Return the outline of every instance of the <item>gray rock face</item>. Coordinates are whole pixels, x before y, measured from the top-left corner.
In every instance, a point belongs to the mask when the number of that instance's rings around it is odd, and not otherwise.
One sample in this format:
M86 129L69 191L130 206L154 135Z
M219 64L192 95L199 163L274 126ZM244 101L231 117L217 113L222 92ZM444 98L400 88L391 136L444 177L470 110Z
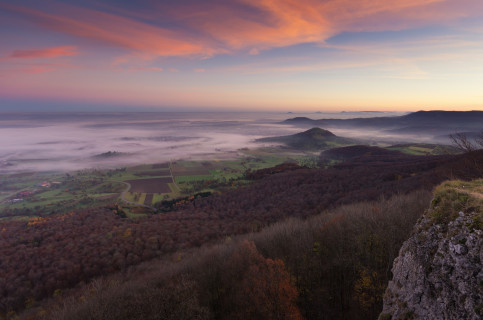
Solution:
M481 266L483 255L481 251L483 232L479 229L474 227L476 213L466 213L460 212L457 218L447 224L435 224L430 218L428 213L419 221L413 234L403 245L398 256L394 262L392 271L394 276L385 293L383 310L379 318L380 320L397 319L483 319L483 274Z

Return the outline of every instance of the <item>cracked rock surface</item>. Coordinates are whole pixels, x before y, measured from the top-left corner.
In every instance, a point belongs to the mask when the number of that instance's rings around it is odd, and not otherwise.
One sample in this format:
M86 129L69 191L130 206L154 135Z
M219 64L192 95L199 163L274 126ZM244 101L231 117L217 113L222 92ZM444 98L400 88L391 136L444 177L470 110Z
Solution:
M475 228L475 221L481 213L475 212L459 212L456 218L448 223L435 224L431 216L431 210L420 219L412 236L403 245L393 265L393 280L389 282L384 298L383 310L379 318L380 320L397 319L483 319L483 275L481 264L483 258L481 250L483 233L479 228Z

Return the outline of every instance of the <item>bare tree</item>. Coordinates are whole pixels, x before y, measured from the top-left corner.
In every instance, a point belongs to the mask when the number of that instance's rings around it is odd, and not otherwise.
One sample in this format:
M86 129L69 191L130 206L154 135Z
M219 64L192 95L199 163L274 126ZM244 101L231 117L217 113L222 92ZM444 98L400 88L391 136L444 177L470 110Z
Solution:
M476 151L483 148L483 130L472 142L465 133L461 133L450 134L449 137L457 148L468 155L467 160L475 169L479 171L481 170L479 161L476 155Z
M479 135L476 139L476 141L483 149L483 130L482 130Z
M467 136L465 133L460 132L458 133L450 134L449 137L457 148L466 153L471 153L479 149L478 145L483 146L483 132L481 133L479 138L477 138L475 142L471 141Z

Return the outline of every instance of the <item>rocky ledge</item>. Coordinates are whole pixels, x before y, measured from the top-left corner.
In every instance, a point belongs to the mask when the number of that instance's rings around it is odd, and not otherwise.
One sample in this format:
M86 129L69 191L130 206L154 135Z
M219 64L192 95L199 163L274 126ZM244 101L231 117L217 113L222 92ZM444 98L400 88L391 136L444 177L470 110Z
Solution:
M418 222L412 235L403 245L393 265L393 279L389 283L384 296L384 305L379 320L400 319L483 319L483 275L481 264L483 258L481 250L483 235L482 227L483 187L483 179L470 182L454 181L445 183L437 188L431 207Z

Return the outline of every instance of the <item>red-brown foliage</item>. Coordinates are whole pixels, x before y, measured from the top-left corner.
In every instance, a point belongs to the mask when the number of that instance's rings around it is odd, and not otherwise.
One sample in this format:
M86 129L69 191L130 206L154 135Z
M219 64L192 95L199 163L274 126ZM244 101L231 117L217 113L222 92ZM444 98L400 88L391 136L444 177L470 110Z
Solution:
M176 250L200 245L226 236L258 230L262 227L290 216L307 217L344 204L378 199L381 195L390 196L397 193L404 194L417 189L430 189L444 180L451 178L465 179L483 176L471 165L476 161L483 164L483 152L475 152L469 161L465 156L399 157L358 158L330 169L314 170L304 169L277 174L255 182L251 185L219 195L195 200L190 204L176 211L154 215L142 220L123 219L107 208L92 209L60 216L54 216L26 222L14 221L0 222L0 312L22 309L34 300L39 300L51 295L58 289L68 288L97 276L111 273Z
M225 273L224 285L226 286L226 294L223 300L224 306L221 308L226 309L230 319L303 319L296 305L296 300L298 295L296 287L290 281L290 276L286 269L282 260L278 259L273 260L269 258L264 258L257 250L254 243L245 240L226 263L223 269Z

